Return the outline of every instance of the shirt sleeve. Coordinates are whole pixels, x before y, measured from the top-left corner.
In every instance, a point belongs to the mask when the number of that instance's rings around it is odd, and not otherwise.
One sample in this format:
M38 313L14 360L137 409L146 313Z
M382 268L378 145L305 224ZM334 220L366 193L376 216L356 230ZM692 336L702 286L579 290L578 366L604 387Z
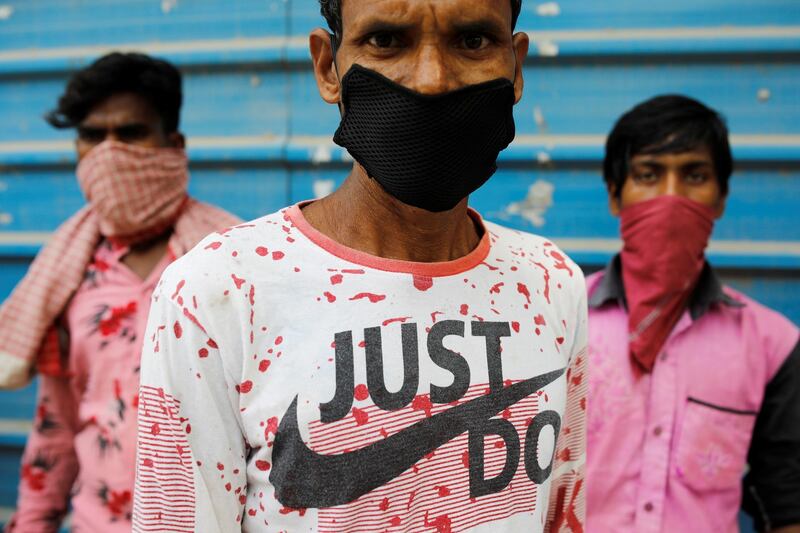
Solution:
M212 335L209 318L203 316L202 298L191 293L191 287L183 281L174 283L166 273L154 295L142 354L136 474L133 519L133 532L169 531L174 532L225 532L240 531L247 491L246 476L246 461L248 450L240 425L238 394L224 367L222 353L226 346Z
M798 343L772 380L767 385L761 409L758 415L748 456L750 469L743 482L743 509L754 518L757 531L769 531L776 528L800 524L800 343Z
M562 532L583 533L584 529L586 509L585 500L585 470L587 437L586 416L588 384L588 359L587 354L588 332L588 312L585 282L582 276L579 284L580 292L575 299L578 303L575 315L576 326L573 339L570 361L567 372L567 403L557 443L553 467L546 532Z
M38 378L37 404L34 426L30 434L23 454L16 512L6 528L6 532L42 533L57 532L68 509L71 490L78 473L78 462L74 447L77 408L69 379L43 375Z

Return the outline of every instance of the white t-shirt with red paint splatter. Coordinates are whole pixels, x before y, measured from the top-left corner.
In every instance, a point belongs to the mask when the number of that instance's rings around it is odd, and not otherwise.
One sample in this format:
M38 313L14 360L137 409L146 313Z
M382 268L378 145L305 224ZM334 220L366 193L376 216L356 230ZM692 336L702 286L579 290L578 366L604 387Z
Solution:
M155 292L142 361L134 531L262 532L489 531L583 531L586 383L586 299L583 275L576 265L547 240L481 221L477 213L470 214L484 232L479 246L467 256L445 263L416 263L379 258L340 246L306 223L300 205L211 236L168 269Z

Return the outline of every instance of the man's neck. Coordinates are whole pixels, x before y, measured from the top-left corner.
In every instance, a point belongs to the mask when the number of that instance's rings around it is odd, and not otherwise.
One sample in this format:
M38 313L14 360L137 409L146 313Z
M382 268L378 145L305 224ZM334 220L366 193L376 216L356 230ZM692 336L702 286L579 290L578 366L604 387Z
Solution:
M356 164L350 175L341 187L334 193L305 207L302 212L309 224L341 245L383 258L418 262L439 262L455 260L468 254L477 247L481 237L473 220L468 213L466 199L450 211L434 213L406 205L386 193L378 183L368 177L361 166Z

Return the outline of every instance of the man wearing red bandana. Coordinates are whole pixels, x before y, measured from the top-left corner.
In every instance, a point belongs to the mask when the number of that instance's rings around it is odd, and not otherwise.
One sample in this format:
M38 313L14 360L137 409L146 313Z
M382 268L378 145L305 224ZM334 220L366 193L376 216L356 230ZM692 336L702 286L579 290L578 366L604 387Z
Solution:
M130 532L133 501L140 355L152 291L163 270L206 235L237 223L237 219L225 212L189 198L187 188L189 176L183 136L178 129L182 94L180 73L169 63L138 54L109 54L74 75L48 121L57 128L77 128L77 180L88 204L60 227L34 261L28 273L0 309L0 388L12 388L28 384L35 370L39 372L37 408L32 431L23 456L17 513L6 528L14 533L55 532L71 504L73 529L88 532Z
M683 531L735 532L740 506L753 516L758 531L800 532L800 351L797 327L782 316L722 284L704 255L715 222L724 212L732 166L727 127L718 114L701 103L683 96L661 96L638 105L619 120L607 140L604 173L612 213L620 218L623 249L605 270L588 278L591 372L587 473L588 531L653 533Z

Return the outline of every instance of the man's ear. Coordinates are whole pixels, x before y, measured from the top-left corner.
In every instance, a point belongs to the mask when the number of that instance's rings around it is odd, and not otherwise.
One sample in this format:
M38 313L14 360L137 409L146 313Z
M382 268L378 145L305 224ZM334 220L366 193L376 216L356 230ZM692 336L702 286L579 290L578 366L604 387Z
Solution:
M612 215L618 218L621 210L621 194L617 190L616 185L610 184L607 190L608 193L609 209Z
M321 28L317 28L310 33L309 40L309 44L315 78L318 86L319 93L324 101L331 104L336 104L340 103L341 97L341 88L335 64L330 34L325 30Z
M715 210L715 219L718 220L723 217L726 207L727 199L727 195L720 197L717 203Z
M515 76L514 81L515 103L518 103L522 98L524 86L523 71L524 63L528 53L529 45L529 36L524 32L520 32L513 35L512 43L515 53Z
M185 136L181 133L176 131L176 132L171 133L167 136L167 140L168 146L173 148L186 149L186 140Z

